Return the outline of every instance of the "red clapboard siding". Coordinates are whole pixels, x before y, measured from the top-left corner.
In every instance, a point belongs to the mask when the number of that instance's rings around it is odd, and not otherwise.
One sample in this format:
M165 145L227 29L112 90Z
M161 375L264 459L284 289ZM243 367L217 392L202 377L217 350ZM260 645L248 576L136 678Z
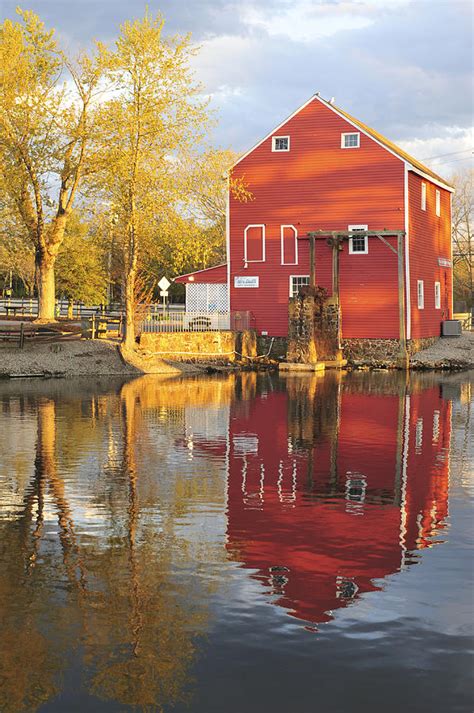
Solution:
M294 225L300 237L312 230L347 230L350 224L367 224L370 229L404 230L404 163L366 135L360 134L360 149L340 149L341 133L355 130L351 124L315 99L282 126L276 133L290 136L290 152L271 152L271 136L235 166L233 175L244 179L253 195L253 201L241 203L230 196L230 281L231 310L252 310L256 319L257 329L275 336L286 335L290 275L309 275L309 250L307 240L298 240L298 265L281 265L281 225ZM377 239L370 239L369 255L349 255L347 243L341 256L341 293L344 337L398 337L397 268L395 255ZM247 225L265 224L266 262L244 264L244 232ZM321 240L316 249L316 281L331 290L331 249ZM234 288L234 276L259 276L259 288Z
M177 277L174 281L178 283L183 283L190 282L210 284L225 284L227 281L227 264L223 264L217 266L205 269Z
M418 175L409 173L409 244L410 276L412 336L413 339L440 335L440 324L442 320L450 319L452 315L452 268L439 266L438 258L445 258L452 261L451 240L451 202L450 193ZM424 280L424 309L418 309L417 288L417 280ZM435 281L441 282L441 309L435 309L435 300L434 285ZM426 183L426 211L421 210L421 199L422 183ZM440 191L441 209L439 218L436 214L436 190Z

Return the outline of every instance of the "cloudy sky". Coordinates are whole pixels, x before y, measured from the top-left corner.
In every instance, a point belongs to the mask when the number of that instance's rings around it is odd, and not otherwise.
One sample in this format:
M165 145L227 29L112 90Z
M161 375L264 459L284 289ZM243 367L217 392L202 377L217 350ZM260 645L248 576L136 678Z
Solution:
M201 48L196 64L197 76L205 85L219 116L219 124L213 138L215 144L245 151L318 90L326 98L334 96L337 104L386 135L446 177L472 164L474 144L472 131L473 99L472 83L473 3L467 0L147 0L150 10L164 13L169 32L190 32ZM71 48L87 45L94 39L112 42L120 22L142 15L146 4L135 0L26 0L21 6L35 10L48 25L56 27L63 43ZM14 17L17 0L0 0L1 17Z

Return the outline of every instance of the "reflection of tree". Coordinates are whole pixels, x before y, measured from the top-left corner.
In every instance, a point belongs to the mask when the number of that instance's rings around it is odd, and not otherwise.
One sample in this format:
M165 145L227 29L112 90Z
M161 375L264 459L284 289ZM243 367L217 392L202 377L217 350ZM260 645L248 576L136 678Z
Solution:
M182 510L178 502L163 510L159 533L150 521L142 526L139 491L140 469L136 461L136 448L144 429L140 399L144 384L138 380L123 387L121 401L122 445L121 482L126 489L128 502L124 521L125 535L118 542L104 550L89 553L90 566L98 582L94 592L90 592L89 618L85 640L86 661L92 669L91 688L95 695L144 709L157 710L189 699L189 668L195 655L194 636L205 628L206 616L199 606L193 607L189 599L189 581L182 584L174 581L173 552L179 551L186 555L175 533L175 506ZM203 601L201 593L195 601Z
M172 455L185 425L166 421L166 414L193 402L204 409L208 403L228 402L230 387L224 380L214 382L152 382L144 378L124 385L119 396L113 392L104 397L65 394L36 398L30 402L36 414L36 441L33 476L24 493L20 516L12 516L0 541L3 569L0 573L0 597L4 605L0 643L0 710L7 712L33 711L60 691L59 675L66 664L66 653L81 643L75 653L84 657L92 694L121 704L156 711L190 699L190 668L197 653L195 637L205 631L208 616L205 602L212 587L196 575L202 562L215 561L219 544L180 533L179 522L192 519L194 498L204 494L207 502L224 497L222 473L218 468L199 480L172 471L166 463L167 447ZM150 435L150 424L167 434L159 451Z
M33 711L58 692L56 678L61 666L60 654L43 630L50 604L49 593L43 573L38 572L33 568L37 561L40 539L43 533L44 515L45 485L50 473L55 468L54 447L54 401L44 401L38 404L38 420L35 465L33 481L25 494L23 511L19 520L8 522L0 536L2 568L0 583L0 598L2 602L2 627L0 640L0 709L4 713L23 711ZM50 622L50 629L54 628L55 622Z

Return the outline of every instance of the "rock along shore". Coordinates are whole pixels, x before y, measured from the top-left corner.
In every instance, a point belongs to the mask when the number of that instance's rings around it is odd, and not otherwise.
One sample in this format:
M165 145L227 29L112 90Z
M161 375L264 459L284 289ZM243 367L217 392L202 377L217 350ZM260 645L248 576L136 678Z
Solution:
M27 344L22 350L17 347L0 343L0 377L38 376L51 377L92 376L130 376L148 373L175 375L204 373L210 368L220 370L226 367L216 367L204 363L194 364L162 359L139 350L127 353L117 342L102 340L76 340ZM464 332L461 337L440 339L432 346L410 357L410 368L414 370L458 370L474 368L474 332ZM381 362L365 363L351 364L352 368L391 368L394 364ZM251 364L246 363L246 368L252 368Z

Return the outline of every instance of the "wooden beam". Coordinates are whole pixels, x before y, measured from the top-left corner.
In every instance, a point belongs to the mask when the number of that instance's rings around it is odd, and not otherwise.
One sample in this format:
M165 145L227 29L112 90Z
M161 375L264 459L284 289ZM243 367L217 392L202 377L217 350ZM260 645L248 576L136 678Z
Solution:
M309 233L310 258L310 287L314 288L316 286L315 263L315 237Z

